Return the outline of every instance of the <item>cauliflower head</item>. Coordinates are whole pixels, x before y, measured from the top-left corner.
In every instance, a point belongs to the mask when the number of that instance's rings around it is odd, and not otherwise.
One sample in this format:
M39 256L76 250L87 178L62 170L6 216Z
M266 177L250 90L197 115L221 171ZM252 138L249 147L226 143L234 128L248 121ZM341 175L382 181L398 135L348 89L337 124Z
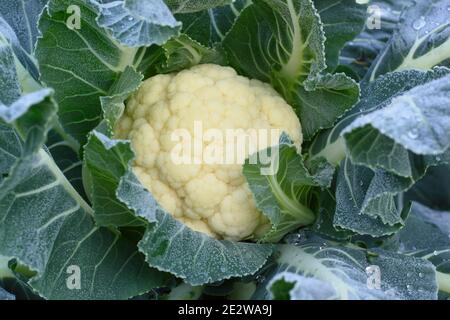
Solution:
M219 239L240 240L262 235L271 227L268 219L256 208L256 204L242 171L243 161L229 162L204 161L198 147L211 147L223 156L227 151L236 149L237 139L211 139L219 136L226 137L230 130L235 130L239 135L250 136L249 132L270 132L271 136L264 139L260 138L252 148L248 142L244 149L240 149L244 154L244 159L255 152L276 144L282 132L286 132L300 151L302 140L301 126L298 118L290 105L285 102L276 91L267 84L240 76L232 68L209 64L204 64L187 69L175 74L157 75L144 81L141 87L128 100L124 114L116 126L115 133L117 138L131 140L136 156L133 166L133 170L140 181L153 195L160 205L174 217L196 231L202 232ZM174 151L181 142L173 137L175 132L191 133L193 143L185 149L193 150L189 161L180 162L174 159ZM199 137L198 132L199 125L205 134ZM215 132L208 136L205 132Z

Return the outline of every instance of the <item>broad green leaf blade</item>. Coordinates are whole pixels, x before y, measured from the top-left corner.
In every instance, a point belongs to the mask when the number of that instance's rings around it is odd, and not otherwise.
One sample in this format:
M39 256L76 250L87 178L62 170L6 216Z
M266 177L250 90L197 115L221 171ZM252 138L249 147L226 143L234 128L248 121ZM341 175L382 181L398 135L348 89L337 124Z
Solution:
M315 75L326 68L325 60L324 43L325 39L320 18L311 1L307 0L285 0L281 1L269 0L258 0L248 7L241 13L232 29L225 38L224 45L229 54L230 63L243 73L253 78L268 82L274 80L286 92L300 84L307 78L309 74Z
M345 159L340 167L337 179L336 196L336 209L334 217L334 226L346 229L361 234L370 235L374 237L378 237L395 233L404 225L404 220L408 213L407 206L402 212L397 206L395 200L395 196L399 193L409 188L413 182L409 179L398 177L379 170L375 172L368 168L352 164L349 159Z
M59 227L59 231L44 271L41 275L31 280L31 285L46 298L51 299L125 299L145 293L155 286L163 286L168 277L164 274L149 268L143 259L141 254L137 252L134 244L105 228L99 228L94 225L91 217L81 213L69 215ZM78 266L81 274L81 290L70 290L67 286L69 271L70 266Z
M227 5L233 2L233 0L165 0L165 2L170 8L174 13L187 13L200 11L217 7Z
M261 268L272 253L273 245L248 243L214 239L202 233L197 232L190 229L182 223L176 220L169 214L160 208L156 211L157 224L149 225L139 245L140 250L146 255L146 260L151 266L163 271L169 272L181 278L191 285L198 285L215 282L234 277L240 277L254 274Z
M260 0L255 2L242 11L233 27L224 39L223 44L228 54L230 64L244 75L271 83L280 93L296 110L302 123L305 138L310 139L319 129L331 127L336 120L358 100L359 90L358 86L354 81L342 74L334 75L320 74L326 67L324 46L325 38L320 17L310 0L285 0L281 1L267 0Z
M448 253L450 254L450 240L449 236L450 232L450 217L447 211L437 211L415 202L412 207L412 211L406 222L405 227L391 240L396 243L398 251L407 252L421 252L425 255L427 253L432 253L436 250L439 251L447 249Z
M38 68L32 55L34 51L35 45L39 32L37 24L39 17L48 0L37 0L33 1L21 0L5 0L0 2L0 31L8 40L12 44L14 52L20 62L36 81L39 77Z
M395 31L400 21L403 10L412 4L414 0L375 0L370 2L368 9L368 16L364 31L351 41L346 44L342 51L339 59L339 63L344 66L348 67L357 74L360 79L363 79L374 61L380 53L386 46Z
M312 137L318 130L330 127L343 114L359 100L359 87L354 81L344 74L340 73L338 74L332 74L320 75L315 78L308 80L305 84L305 88L300 87L295 94L297 98L298 104L293 104L294 106L298 105L298 113L301 121L304 134L308 137Z
M194 66L200 64L205 64L209 63L221 65L226 65L226 58L224 53L218 48L208 48L190 38L187 35L183 34L178 37L172 39L165 43L162 47L164 49L166 60L158 69L159 73L164 73L177 72Z
M18 38L21 46L28 54L32 54L36 40L39 34L37 23L40 15L48 0L36 0L32 1L22 0L5 0L0 2L0 14L7 22L11 26Z
M1 40L0 36L0 104L8 105L16 101L21 94L21 91L17 74L15 70L14 55L11 46L7 43Z
M0 141L14 137L15 144L2 144L0 150L0 158L9 157L8 161L7 176L0 181L0 254L17 260L37 274L28 282L41 296L51 299L126 299L163 285L167 279L166 275L148 267L132 242L109 230L95 226L92 217L92 210L75 190L43 147L46 135L51 128L56 114L56 106L51 98L52 91L47 89L23 96L0 112L1 121L13 123L19 135L10 127L2 125ZM80 272L80 289L74 290L67 283L71 272Z
M169 9L165 4L163 0L154 0L150 2L143 0L121 0L112 2L107 0L92 0L91 2L97 6L99 13L97 21L100 26L109 30L114 38L118 40L121 44L131 47L149 46L154 44L161 45L165 43L170 38L178 35L181 25L173 16Z
M271 221L272 229L262 236L260 240L266 242L277 242L287 233L300 227L314 223L316 216L313 207L315 199L314 187L328 187L332 180L334 169L325 162L319 165L317 172L313 175L306 167L303 158L297 152L297 148L293 146L287 137L282 135L279 146L258 152L257 163L254 156L247 159L243 169L244 175L254 196L257 207ZM268 156L271 160L271 165L276 172L266 172L269 168L261 160Z
M80 0L50 0L48 8L43 14L40 21L40 29L42 33L42 37L38 39L36 54L40 66L43 82L55 89L55 97L59 105L59 118L66 132L81 143L85 143L87 134L100 122L102 110L99 100L99 96L107 96L110 88L127 66L133 66L137 49L123 47L111 38L107 32L99 27L96 22L97 13L95 6ZM81 28L72 30L67 27L66 23L70 16L66 11L68 5L78 5L81 11Z
M206 46L213 46L218 43L222 42L226 35L232 27L243 9L250 5L253 2L250 0L237 0L228 5L217 7L199 12L184 14L179 14L175 16L183 25L182 32L194 40L195 40Z
M374 111L383 109L395 98L417 87L448 75L449 70L445 68L436 68L429 72L414 71L406 71L399 73L392 73L382 77L362 88L361 101L351 110L331 129L320 133L310 147L310 153L315 157L325 157L331 163L337 166L348 153L354 163L362 164L372 168L382 168L399 175L407 177L412 175L414 171L413 155L400 145L376 131L372 132L366 132L367 135L355 137L349 142L349 137L346 142L342 136L345 129L359 118ZM399 117L399 122L408 120Z
M437 279L441 296L450 295L450 216L449 212L435 211L417 203L414 203L411 216L407 219L405 227L392 239L389 245L400 251L428 260L434 264L437 270Z
M411 69L428 70L438 65L449 66L450 60L450 13L447 0L434 0L430 1L415 1L402 16L402 20L400 26L393 36L389 43L373 64L366 78L371 81L383 74L393 71L399 71Z
M346 42L352 40L363 30L366 20L367 4L359 4L354 0L314 0L314 4L321 18L326 38L325 47L326 55L326 59L328 70L333 70L337 67L340 53Z
M277 274L294 273L302 277L303 285L305 278L317 280L302 287L302 296L314 296L317 292L317 283L327 290L321 294L328 293L326 299L348 300L397 299L436 299L437 295L436 275L434 267L428 262L422 259L381 251L377 252L377 256L368 260L368 252L361 249L355 249L332 245L325 242L317 243L312 242L301 246L283 245L279 246L279 250L275 268L268 272L267 279L260 287L254 297L258 299L265 298L270 298L270 294L266 287ZM369 282L367 268L372 266L378 269L381 275L380 288L370 287ZM410 273L410 277L403 277L405 273Z
M136 226L145 226L146 222L152 222L156 220L153 207L157 205L145 189L137 183L137 180L131 172L131 163L134 158L134 154L131 148L130 142L121 140L111 140L106 136L96 131L90 135L86 146L84 156L87 173L89 176L90 192L89 197L92 201L95 214L96 223L101 226L125 227ZM152 204L145 200L151 198ZM135 212L131 211L136 208Z
M101 104L103 113L103 117L106 123L107 129L106 135L112 136L116 123L123 113L125 108L125 100L134 92L138 89L142 82L143 78L142 74L136 71L131 67L126 67L123 73L121 73L118 79L113 83L108 92L108 95L100 97Z
M334 216L336 209L336 202L335 191L332 189L326 189L321 192L319 200L320 209L317 215L317 218L314 224L311 228L314 232L321 236L338 241L345 241L349 240L354 233L348 230L343 229L335 226L334 223Z
M46 143L46 146L56 164L60 169L67 179L79 194L84 198L86 197L82 179L82 162L78 153L79 145L64 133L61 128L55 127L49 132Z
M21 136L26 138L26 147L21 153L28 155L37 152L45 142L47 132L50 130L56 118L56 106L52 97L53 91L47 88L25 95L21 96L15 101L11 105L7 106L0 104L0 119L7 123L15 125L16 129Z
M450 146L450 137L448 133L450 129L450 111L448 107L450 103L450 74L441 78L416 87L394 98L382 108L356 119L343 133L350 148L354 147L358 140L361 144L361 136L368 137L368 140L380 137L380 144L372 143L381 148L385 146L380 154L388 154L384 148L393 149L393 158L398 157L399 161L404 161L407 154L398 149L402 147L418 155L438 155L444 153ZM392 143L386 143L386 137L390 139Z

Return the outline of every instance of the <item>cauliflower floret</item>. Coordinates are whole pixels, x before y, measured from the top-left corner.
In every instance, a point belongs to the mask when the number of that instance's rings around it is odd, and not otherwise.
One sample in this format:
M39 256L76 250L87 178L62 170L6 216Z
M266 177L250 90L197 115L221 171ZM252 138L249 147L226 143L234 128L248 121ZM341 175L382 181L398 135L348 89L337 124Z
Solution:
M173 74L155 76L145 81L139 90L130 97L124 114L117 124L115 133L117 137L130 139L136 154L133 170L141 183L150 190L160 205L177 219L192 229L220 239L228 239L237 241L262 234L270 228L269 220L256 208L255 201L242 172L243 160L256 151L276 144L282 132L286 132L300 151L302 140L301 125L293 109L267 84L240 76L232 68L209 64L204 64ZM229 129L233 129L233 136L229 135ZM174 157L182 154L180 158Z

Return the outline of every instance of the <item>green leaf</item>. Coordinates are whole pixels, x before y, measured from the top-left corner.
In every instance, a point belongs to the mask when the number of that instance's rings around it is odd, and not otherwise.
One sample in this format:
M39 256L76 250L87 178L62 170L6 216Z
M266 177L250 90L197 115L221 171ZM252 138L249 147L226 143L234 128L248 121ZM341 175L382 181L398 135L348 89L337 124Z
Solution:
M381 170L373 171L366 167L355 165L348 159L344 159L340 167L337 179L336 196L336 209L333 222L335 227L343 228L361 234L370 235L374 237L378 237L395 233L404 226L404 220L409 212L408 206L402 209L397 207L395 196L400 193L408 189L413 183L410 179L398 177Z
M442 78L448 75L449 70L445 68L436 68L428 72L412 71L388 74L362 88L362 97L360 102L351 110L331 129L320 133L310 147L310 153L313 157L325 157L331 164L338 165L348 152L354 163L361 164L374 168L381 168L406 177L413 175L414 171L414 156L403 147L382 134L378 131L369 127L364 129L364 134L346 134L345 141L342 136L344 131L355 122L366 115L378 110L382 110L392 102L396 97L400 97L416 87L427 84L434 80ZM402 111L396 121L408 122L407 116L402 116Z
M260 0L255 2L242 11L233 27L224 39L223 44L228 53L230 64L243 74L249 77L271 83L296 110L303 125L304 134L306 139L310 139L319 129L331 127L336 120L358 100L359 89L354 81L342 74L333 75L325 74L320 74L326 67L324 46L325 38L320 17L310 0L285 0L281 1L267 0Z
M42 37L38 39L36 54L41 70L42 75L41 79L46 84L53 87L55 91L55 97L59 105L59 118L64 130L82 144L86 141L87 134L100 123L102 111L99 96L108 96L110 88L128 66L138 65L145 52L136 48L128 48L120 45L103 29L98 26L96 22L97 14L96 7L81 0L50 0L47 10L43 14L40 21L40 29L42 33ZM81 28L72 30L66 26L66 22L70 15L65 12L69 5L79 5L81 12Z
M178 35L181 25L173 16L169 9L162 0L154 0L150 3L145 0L121 0L112 2L107 0L91 0L97 6L99 13L97 20L99 26L108 29L112 36L116 39L123 45L130 47L150 46L154 44L161 45L174 36Z
M116 193L120 184L127 183L122 181L122 177L127 173L130 167L130 163L134 158L134 154L131 149L130 142L117 140L112 140L98 132L94 131L90 136L86 145L84 154L85 168L89 176L90 192L89 197L92 201L96 223L100 226L112 226L116 227L135 226L142 226L146 224L132 212L126 203L133 203L129 200L125 203L119 200ZM150 214L146 217L151 221L155 221L154 214Z
M383 251L377 251L376 256L368 259L369 253L364 250L329 244L325 242L318 243L312 242L301 246L280 245L274 268L268 272L266 280L259 287L253 298L259 299L264 298L270 298L270 290L273 286L272 278L276 280L286 276L286 272L298 275L297 277L287 280L295 284L291 298L301 297L307 298L320 296L322 298L344 300L350 299L355 300L390 299L436 299L437 295L436 275L434 267L428 262L422 259ZM380 289L373 288L368 285L369 279L368 267L378 267L381 275ZM325 290L319 292L317 286ZM404 277L408 272L411 277Z
M320 16L323 23L323 28L326 38L325 47L328 70L333 70L337 67L340 53L346 42L352 40L363 30L366 20L367 5L358 3L354 0L314 0L314 4Z
M408 254L425 259L434 264L437 270L437 277L439 288L441 294L450 294L450 217L449 212L435 211L417 203L414 203L411 216L407 219L405 227L394 237L388 245Z
M328 187L332 180L334 169L325 162L315 164L317 171L313 174L306 168L303 158L297 153L297 149L286 135L282 135L279 146L258 152L256 162L254 155L247 159L243 169L244 175L255 198L257 207L262 213L268 217L272 225L272 229L259 240L266 242L277 242L287 233L299 227L312 224L317 219L312 208L316 200L314 187ZM270 167L261 160L270 157Z
M170 8L174 13L187 13L200 11L217 7L231 4L234 0L165 0L165 2Z
M2 106L0 113L2 121L13 124L17 131L8 126L0 124L0 142L11 138L15 143L3 143L0 152L0 159L7 159L8 168L1 169L8 174L0 183L0 254L17 260L37 274L29 280L30 285L43 297L51 299L125 299L145 292L155 287L163 286L168 276L148 267L133 243L120 235L107 229L95 226L92 217L92 210L75 190L43 147L48 132L52 127L56 114L56 106L52 98L52 90L43 89L34 93L22 96L8 107ZM81 273L80 290L71 290L67 284L71 266L78 266Z
M0 36L0 100L0 104L4 104L8 105L14 102L20 95L21 91L18 78L15 67L13 51L10 45L2 41Z
M175 219L161 208L156 210L157 224L149 225L139 245L140 250L146 255L146 261L152 266L159 270L169 272L181 278L191 285L198 285L216 282L221 280L253 274L261 268L272 253L273 246L265 244L257 244L213 239L205 234L194 231Z
M363 79L374 61L380 53L386 46L395 31L401 20L401 15L404 9L412 4L414 0L375 0L370 2L368 9L368 17L366 25L363 31L354 39L346 44L341 53L339 60L340 64L348 67L357 74L359 79Z
M439 155L445 152L450 146L450 139L448 133L450 129L450 111L448 107L450 100L450 74L441 78L416 87L399 95L387 102L382 101L380 105L372 107L374 111L358 118L348 127L343 132L345 138L353 156L360 157L358 143L362 144L366 141L372 141L373 152L389 155L386 149L391 150L392 158L399 161L393 167L401 167L404 161L408 163L406 149L418 155ZM385 88L393 78L385 80L380 86ZM396 79L401 78L401 74L397 74ZM411 176L411 171L405 173ZM372 157L368 154L367 159ZM446 74L450 70L445 70ZM363 136L366 140L361 140Z
M37 22L40 14L42 13L43 9L47 2L47 0L37 0L33 1L19 0L5 0L0 3L0 16L2 16L15 32L22 48L29 54L33 53L35 43L39 33L37 26Z
M415 1L404 13L399 27L392 37L389 43L373 64L366 78L371 81L383 74L393 71L399 71L411 69L427 70L439 65L446 66L450 66L450 13L447 0L432 0L430 1Z
M56 125L49 133L47 137L46 146L56 164L77 192L84 198L86 197L82 179L82 162L78 153L79 147L78 143L66 135L58 125Z
M134 92L138 89L142 82L143 78L142 74L136 71L131 67L126 67L123 73L121 73L119 77L112 85L109 89L107 96L100 97L101 104L103 113L103 117L107 126L107 134L112 135L117 121L123 114L125 107L124 101Z
M199 64L214 63L212 64L226 65L226 59L223 52L218 48L208 48L183 34L178 37L171 39L162 46L164 50L166 58L165 62L158 68L159 73L167 73L180 71Z
M39 32L37 24L39 17L48 0L41 0L29 1L21 0L17 1L13 0L5 0L0 3L0 31L8 40L12 45L12 47L16 56L20 62L36 81L39 77L38 68L32 55L34 51L35 45Z
M331 239L339 241L344 241L349 240L354 233L348 230L343 229L335 226L334 223L334 216L336 209L336 204L335 191L331 189L326 189L321 192L319 200L320 208L318 213L317 218L314 224L311 228L314 232L321 236Z
M243 9L250 5L253 2L250 0L237 0L227 5L213 8L199 12L184 14L177 14L176 18L183 23L183 27L182 32L194 40L197 41L206 46L213 46L218 43L222 42L226 35L232 27Z

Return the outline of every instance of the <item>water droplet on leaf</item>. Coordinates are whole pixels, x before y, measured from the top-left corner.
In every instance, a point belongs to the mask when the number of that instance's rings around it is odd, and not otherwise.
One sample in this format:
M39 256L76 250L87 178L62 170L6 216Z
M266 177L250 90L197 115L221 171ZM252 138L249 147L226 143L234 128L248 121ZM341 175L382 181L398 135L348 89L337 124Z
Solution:
M412 26L413 28L414 29L418 31L419 30L423 28L426 24L425 18L423 17L421 17L421 18L415 21Z
M414 128L412 129L408 132L408 136L409 138L414 140L418 138L419 137L419 133L417 129Z

